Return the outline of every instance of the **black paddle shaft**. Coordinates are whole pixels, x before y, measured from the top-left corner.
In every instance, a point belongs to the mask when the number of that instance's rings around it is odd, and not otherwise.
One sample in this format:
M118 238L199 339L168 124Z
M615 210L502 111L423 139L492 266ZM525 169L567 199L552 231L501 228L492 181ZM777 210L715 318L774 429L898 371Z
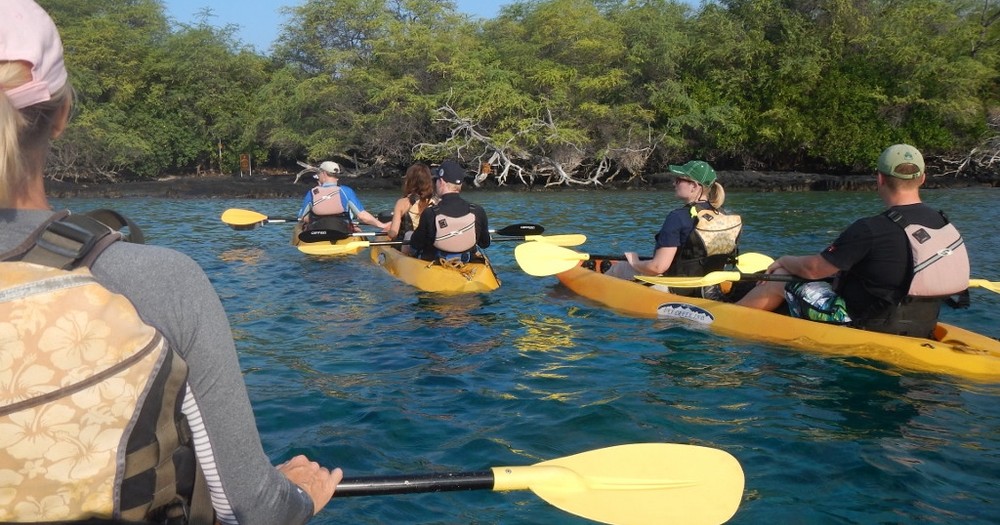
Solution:
M625 256L621 254L611 255L590 254L587 260L610 260L621 261L625 260ZM639 256L639 260L650 260L653 258L650 256Z
M455 491L493 490L495 479L492 470L475 472L456 472L374 477L344 478L335 490L335 497L359 496L437 492Z
M829 281L833 279L808 279L789 274L777 274L755 273L749 273L747 274L741 274L739 280L742 281L767 281L790 282L824 281Z
M521 237L529 235L540 235L546 230L543 226L535 224L528 224L520 223L516 224L510 225L495 231L496 235L507 236L514 236Z

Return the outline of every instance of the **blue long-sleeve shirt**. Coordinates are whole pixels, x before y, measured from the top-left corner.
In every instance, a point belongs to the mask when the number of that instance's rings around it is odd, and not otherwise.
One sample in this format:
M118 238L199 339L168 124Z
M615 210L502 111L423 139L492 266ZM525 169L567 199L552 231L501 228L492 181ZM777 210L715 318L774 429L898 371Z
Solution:
M344 209L350 213L352 220L361 212L366 210L352 188L340 185L340 193L341 203ZM312 206L312 192L311 190L306 193L297 215L300 221L310 210ZM328 183L320 186L323 187L330 187L339 186L336 184Z

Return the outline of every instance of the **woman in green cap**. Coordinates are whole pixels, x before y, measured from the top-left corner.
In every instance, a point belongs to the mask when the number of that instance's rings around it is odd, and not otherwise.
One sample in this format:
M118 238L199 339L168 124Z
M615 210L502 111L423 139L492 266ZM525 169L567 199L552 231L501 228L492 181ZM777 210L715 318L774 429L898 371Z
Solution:
M636 275L700 276L712 271L721 270L735 254L737 242L742 226L739 216L722 214L721 209L725 199L724 189L718 182L714 169L705 161L695 160L680 166L669 165L670 173L675 176L675 194L684 204L668 214L655 238L654 254L652 258L641 258L634 252L625 252L625 261L616 263L604 273L609 275L630 280ZM679 295L700 295L700 289L678 289L669 290Z

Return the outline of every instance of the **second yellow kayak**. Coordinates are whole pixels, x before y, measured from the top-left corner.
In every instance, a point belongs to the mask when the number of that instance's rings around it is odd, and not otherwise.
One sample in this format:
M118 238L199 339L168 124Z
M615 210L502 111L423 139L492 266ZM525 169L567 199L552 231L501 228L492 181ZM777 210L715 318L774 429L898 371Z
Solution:
M423 291L442 293L468 293L489 292L499 288L500 283L488 259L478 262L460 263L456 265L443 265L436 261L427 261L409 256L392 246L372 246L370 252L371 260L396 278Z
M556 275L558 279L573 292L624 314L637 317L682 320L705 326L723 335L778 344L823 353L874 359L911 370L947 374L983 382L1000 382L1000 341L945 323L937 323L934 340L874 332L794 318L771 312L700 298L678 296L635 282L620 279L577 266Z

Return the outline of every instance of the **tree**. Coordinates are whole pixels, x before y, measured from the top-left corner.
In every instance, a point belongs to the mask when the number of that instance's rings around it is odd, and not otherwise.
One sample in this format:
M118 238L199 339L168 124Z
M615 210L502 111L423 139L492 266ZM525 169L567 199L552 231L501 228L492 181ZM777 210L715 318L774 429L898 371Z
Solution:
M431 125L432 113L440 93L447 91L441 84L444 73L450 68L450 56L463 46L476 44L474 38L462 36L475 33L473 25L455 12L451 2L436 0L408 0L389 2L378 0L311 0L302 6L291 10L292 17L279 41L277 55L302 74L301 86L290 108L291 114L308 115L300 134L302 150L312 159L339 157L352 160L359 168L371 168L407 162L412 156L412 146L434 132Z
M143 131L132 118L132 110L138 106L143 93L149 91L141 72L153 50L170 32L160 3L154 0L131 0L127 2L100 0L85 3L62 0L53 0L41 3L59 26L64 45L67 65L77 96L74 120L61 141L56 144L50 165L50 175L56 177L88 178L95 176L114 180L121 174L142 169L150 148L144 137L149 131Z
M335 158L360 172L396 171L415 159L436 162L449 157L496 166L475 179L500 184L601 185L621 177L630 180L688 158L703 158L719 168L868 170L881 147L893 142L917 143L931 158L941 155L952 173L996 163L996 115L1000 113L1000 6L993 0L719 0L704 3L696 10L675 0L532 0L509 3L495 19L477 23L458 13L448 0L310 0L288 10L290 16L271 57L263 57L235 39L234 27L213 27L209 8L195 25L169 25L159 0L41 0L61 27L69 70L78 95L73 124L54 147L51 176L99 178L152 177L165 172L234 171L240 152L278 163Z

